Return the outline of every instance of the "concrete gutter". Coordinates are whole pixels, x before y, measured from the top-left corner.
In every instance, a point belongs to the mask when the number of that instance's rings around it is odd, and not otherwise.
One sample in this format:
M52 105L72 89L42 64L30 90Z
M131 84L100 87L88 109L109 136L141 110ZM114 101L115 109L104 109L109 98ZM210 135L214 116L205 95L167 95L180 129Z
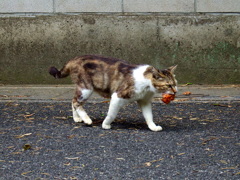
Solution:
M27 101L32 102L51 102L55 101L60 102L70 102L73 96L74 90L74 85L24 85L20 86L10 85L2 85L0 88L0 102L8 102L12 101L25 102ZM176 103L181 102L240 102L240 85L180 85L178 94L174 102ZM94 94L89 100L88 102L104 102L109 100L101 97L96 94ZM159 93L154 100L156 102L160 102L161 96ZM190 95L184 95L185 92L190 92Z

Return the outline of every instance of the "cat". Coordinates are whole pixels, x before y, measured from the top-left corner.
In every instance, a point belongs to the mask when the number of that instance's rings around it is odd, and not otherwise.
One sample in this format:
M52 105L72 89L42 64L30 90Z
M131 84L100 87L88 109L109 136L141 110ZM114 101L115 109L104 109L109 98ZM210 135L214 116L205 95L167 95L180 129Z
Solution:
M149 65L140 65L130 64L126 61L113 58L109 58L96 55L83 55L70 60L65 65L60 71L54 67L49 68L49 73L56 78L63 78L70 75L72 80L76 85L75 95L72 101L72 108L73 118L75 122L83 122L89 125L92 124L92 121L83 108L83 105L94 91L106 98L111 98L108 113L102 124L102 129L110 129L112 123L116 117L121 107L132 101L137 101L142 110L143 115L150 130L155 131L161 131L162 127L157 125L153 122L153 118L151 104L154 94L159 93L177 94L177 82L174 73L176 66L173 66L163 70L159 70Z

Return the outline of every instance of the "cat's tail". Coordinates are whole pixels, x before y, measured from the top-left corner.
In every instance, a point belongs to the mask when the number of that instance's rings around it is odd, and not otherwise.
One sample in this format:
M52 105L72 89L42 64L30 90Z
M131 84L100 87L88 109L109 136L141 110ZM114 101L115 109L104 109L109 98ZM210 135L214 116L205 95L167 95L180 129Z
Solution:
M56 78L56 79L61 78L67 77L70 73L69 68L67 68L66 64L60 71L56 68L54 67L50 67L49 70L49 74Z

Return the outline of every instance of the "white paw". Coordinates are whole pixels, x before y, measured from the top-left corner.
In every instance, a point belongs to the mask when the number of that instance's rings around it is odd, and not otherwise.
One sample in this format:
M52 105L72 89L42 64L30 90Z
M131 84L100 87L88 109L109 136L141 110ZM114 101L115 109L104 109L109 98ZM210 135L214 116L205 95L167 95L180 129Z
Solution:
M102 128L105 129L111 129L111 125L103 124L102 123Z
M153 131L161 131L162 129L162 127L160 126L155 126L157 125L153 126L150 126L149 129Z
M74 122L78 123L82 122L82 119L79 117L73 117Z
M92 124L92 120L89 118L83 120L85 124L90 125Z

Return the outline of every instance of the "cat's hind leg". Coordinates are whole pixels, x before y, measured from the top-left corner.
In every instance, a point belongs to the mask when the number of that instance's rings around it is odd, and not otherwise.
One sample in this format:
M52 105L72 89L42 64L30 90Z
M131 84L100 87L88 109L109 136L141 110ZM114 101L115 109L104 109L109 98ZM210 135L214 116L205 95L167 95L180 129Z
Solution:
M82 121L87 124L90 125L92 124L92 121L83 108L83 105L91 95L93 91L94 90L86 89L85 89L77 87L74 98L73 97L72 104L73 114L73 118L75 122L82 122Z
M142 101L138 101L138 103L142 110L143 115L150 130L155 131L161 131L162 129L162 127L161 126L157 126L153 121L153 117L152 112L151 102Z
M111 124L114 120L116 118L118 111L119 113L120 108L124 106L128 101L128 100L120 98L117 95L117 93L113 93L112 97L111 98L109 109L107 115L107 116L104 120L102 124L102 128L105 129L109 129L111 128Z

